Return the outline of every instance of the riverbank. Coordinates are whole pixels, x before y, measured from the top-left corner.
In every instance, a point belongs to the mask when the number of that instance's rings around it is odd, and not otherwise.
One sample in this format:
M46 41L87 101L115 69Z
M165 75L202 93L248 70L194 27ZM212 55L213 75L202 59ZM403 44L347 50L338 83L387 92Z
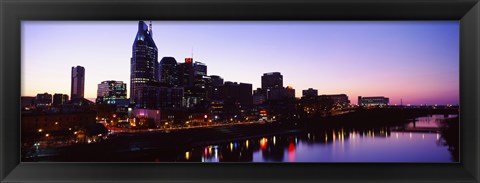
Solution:
M227 126L208 127L179 130L161 131L138 133L121 133L110 136L107 140L90 144L76 144L69 147L57 148L54 153L49 150L50 155L46 155L42 156L41 150L37 157L25 158L24 161L49 161L86 162L84 161L99 162L124 161L129 158L136 159L128 156L140 156L148 151L163 152L177 152L184 151L188 148L237 140L268 135L272 135L294 133L304 130L304 128L288 123L275 122L269 123L238 124Z
M107 140L90 144L77 144L67 147L53 149L41 150L34 156L22 158L22 161L46 161L81 162L127 162L142 161L142 157L155 153L165 157L160 161L175 161L175 157L194 147L225 143L227 142L259 137L284 134L292 134L304 131L312 131L329 129L334 128L382 128L388 126L402 125L408 123L410 119L426 114L429 111L413 110L404 110L400 109L394 110L376 109L378 110L367 110L354 112L335 116L312 118L304 120L298 120L278 121L270 123L245 123L223 126L212 126L200 128L157 131L136 133L116 133L109 136ZM144 161L152 161L147 159Z
M387 126L397 126L402 125L412 120L417 117L436 114L448 115L449 114L458 114L459 113L458 109L438 109L406 108L379 108L377 109L360 109L354 112L348 113L342 115L322 117L320 116L315 116L304 121L304 125L305 125L307 129L339 128L379 128Z

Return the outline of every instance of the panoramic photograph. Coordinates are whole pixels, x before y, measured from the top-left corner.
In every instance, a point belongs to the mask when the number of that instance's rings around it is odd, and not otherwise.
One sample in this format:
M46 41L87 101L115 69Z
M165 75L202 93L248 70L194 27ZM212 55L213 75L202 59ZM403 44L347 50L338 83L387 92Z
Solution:
M252 162L259 163L272 162L281 163L310 162L314 163L337 162L369 163L374 162L459 163L460 116L459 69L459 21L172 21L140 20L136 21L21 21L21 162L28 162Z

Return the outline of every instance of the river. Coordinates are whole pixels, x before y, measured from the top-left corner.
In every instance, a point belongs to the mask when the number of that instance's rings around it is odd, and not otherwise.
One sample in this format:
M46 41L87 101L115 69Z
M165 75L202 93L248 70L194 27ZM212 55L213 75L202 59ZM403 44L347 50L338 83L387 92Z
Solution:
M439 130L441 120L458 117L456 115L431 115L417 118L404 126L388 127L373 129L332 129L309 131L299 133L260 137L228 142L220 144L213 144L189 149L184 152L178 152L175 161L200 162L455 162L455 159L444 142L442 133Z

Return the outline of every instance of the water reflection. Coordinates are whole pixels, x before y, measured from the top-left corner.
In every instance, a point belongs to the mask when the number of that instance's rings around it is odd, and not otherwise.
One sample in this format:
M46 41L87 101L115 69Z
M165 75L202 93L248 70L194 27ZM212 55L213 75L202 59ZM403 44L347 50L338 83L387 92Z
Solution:
M185 152L184 156L177 158L177 161L216 162L450 162L455 160L449 152L450 148L441 143L442 135L439 130L435 132L429 131L408 131L412 128L418 128L429 127L427 128L440 127L438 120L457 116L434 116L436 115L417 119L404 127L386 127L374 129L346 129L346 128L311 131L301 133L282 135L269 136L231 141L231 142L189 149Z

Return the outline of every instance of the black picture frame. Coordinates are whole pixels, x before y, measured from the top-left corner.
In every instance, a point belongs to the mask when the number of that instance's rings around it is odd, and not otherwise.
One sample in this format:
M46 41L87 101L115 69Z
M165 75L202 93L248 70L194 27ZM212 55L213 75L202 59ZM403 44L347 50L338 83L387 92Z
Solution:
M160 0L114 0L62 0L0 0L1 21L0 78L0 182L479 182L479 120L480 112L479 108L480 32L480 5L478 0L293 0ZM23 20L245 20L432 20L460 20L460 118L461 124L460 163L20 163L20 115L21 27L19 23Z

